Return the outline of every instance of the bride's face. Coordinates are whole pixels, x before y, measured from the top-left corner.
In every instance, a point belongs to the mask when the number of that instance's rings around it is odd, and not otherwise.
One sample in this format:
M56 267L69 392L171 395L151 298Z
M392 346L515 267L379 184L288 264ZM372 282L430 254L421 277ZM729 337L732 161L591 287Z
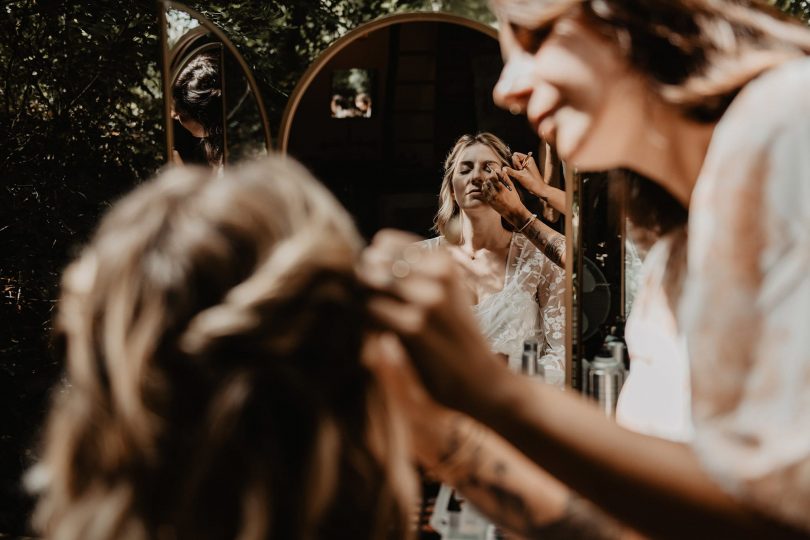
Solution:
M468 147L461 152L456 163L451 180L453 193L456 203L463 212L480 209L487 209L495 211L486 203L482 189L483 183L487 180L495 179L502 163L494 150L483 144L477 143Z

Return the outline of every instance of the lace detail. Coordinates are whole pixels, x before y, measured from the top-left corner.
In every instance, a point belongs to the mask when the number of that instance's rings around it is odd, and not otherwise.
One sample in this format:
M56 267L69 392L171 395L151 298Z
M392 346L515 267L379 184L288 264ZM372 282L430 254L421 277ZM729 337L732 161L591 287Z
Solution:
M810 334L807 330L810 302L810 159L807 149L810 142L810 100L806 99L810 78L810 60L803 58L768 72L742 89L716 128L690 204L687 278L679 308L680 321L687 338L691 363L692 405L696 439L693 446L707 471L736 497L766 513L810 531L810 439L807 428L810 417Z
M507 259L506 274L502 290L487 297L473 308L482 331L494 352L506 354L512 367L519 366L524 340L535 338L540 345L541 363L545 368L548 382L561 386L564 384L565 358L565 340L564 271L542 254L525 236L514 234ZM419 243L429 249L435 249L444 244L443 236Z

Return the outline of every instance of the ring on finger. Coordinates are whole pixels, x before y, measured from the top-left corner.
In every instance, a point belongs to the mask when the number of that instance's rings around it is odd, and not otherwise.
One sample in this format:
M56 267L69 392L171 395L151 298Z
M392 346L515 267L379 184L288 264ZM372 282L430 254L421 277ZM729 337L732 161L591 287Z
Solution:
M392 263L391 268L391 273L393 277L401 279L406 277L410 274L411 270L411 265L408 261L403 258L398 258Z

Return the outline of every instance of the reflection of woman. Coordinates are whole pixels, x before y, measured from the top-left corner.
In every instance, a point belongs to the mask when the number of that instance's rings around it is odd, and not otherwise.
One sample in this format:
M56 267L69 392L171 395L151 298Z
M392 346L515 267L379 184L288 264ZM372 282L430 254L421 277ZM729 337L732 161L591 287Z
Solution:
M690 356L692 412L695 440L689 445L631 433L606 420L601 413L573 396L534 387L495 365L463 307L452 263L440 253L430 254L390 285L373 277L383 270L384 253L395 260L404 239L389 235L379 237L366 276L389 296L371 304L378 319L399 333L423 379L436 396L489 424L552 474L626 523L657 537L750 537L807 536L810 526L810 438L805 436L810 410L805 390L810 380L810 343L801 324L810 317L810 275L807 269L810 161L806 160L808 101L810 35L807 30L744 3L728 1L595 2L498 0L502 46L507 62L495 92L497 101L515 111L524 110L537 131L554 141L561 158L584 170L626 168L646 175L688 209L687 272L682 289L673 299ZM666 208L649 205L649 214L666 213Z
M371 107L373 103L369 94L365 92L359 92L355 97L355 107L359 112L359 116L367 118L371 117L372 111Z
M564 271L551 261L522 235L504 227L499 214L486 202L483 185L497 178L499 168L511 163L511 152L502 140L489 133L461 136L445 160L445 172L440 192L440 208L435 219L435 229L441 235L424 243L430 247L446 246L472 270L470 278L465 284L470 288L480 326L493 351L506 355L511 365L518 367L524 340L538 339L542 364L550 381L561 385L564 379ZM507 190L512 199L511 206L522 206L516 191Z
M58 334L65 353L69 384L57 394L47 431L44 460L30 479L43 490L36 514L37 527L50 538L110 540L117 538L408 538L415 483L401 437L401 422L391 411L375 377L360 360L362 346L374 358L384 351L366 338L367 323L353 268L362 242L347 213L301 167L274 158L220 175L198 168L174 169L134 192L113 209L82 256L66 270L57 320Z
M172 87L173 103L173 117L193 136L200 139L207 160L210 165L214 166L222 164L224 143L223 132L222 91L218 56L201 54L194 57L178 74Z

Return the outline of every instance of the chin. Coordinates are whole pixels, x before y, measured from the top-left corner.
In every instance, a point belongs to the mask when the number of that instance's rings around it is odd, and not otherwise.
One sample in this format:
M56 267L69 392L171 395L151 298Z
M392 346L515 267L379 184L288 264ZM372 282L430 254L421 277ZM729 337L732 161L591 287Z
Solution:
M560 140L558 137L557 144L557 152L560 159L579 171L588 171L593 172L604 171L618 167L618 163L614 156L610 156L604 155L603 149L590 147L587 140Z

